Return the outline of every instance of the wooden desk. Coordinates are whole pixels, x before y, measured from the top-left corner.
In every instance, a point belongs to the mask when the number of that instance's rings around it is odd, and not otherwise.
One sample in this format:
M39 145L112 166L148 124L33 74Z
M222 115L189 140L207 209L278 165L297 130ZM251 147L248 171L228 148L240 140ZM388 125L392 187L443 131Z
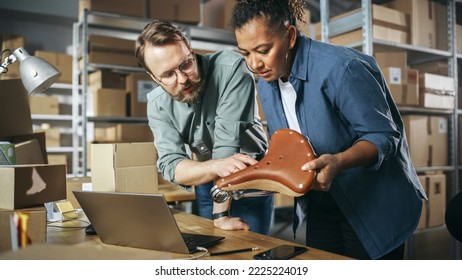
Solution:
M14 252L0 254L0 259L52 259L56 260L65 259L107 259L111 260L116 259L149 259L153 260L160 259L164 260L169 259L181 259L188 258L190 255L119 246L103 244L97 236L86 236L83 229L59 228L49 226L47 230L47 244L29 246L25 249ZM248 231L225 231L215 228L212 221L187 213L182 212L174 214L181 231L214 235L225 236L224 240L217 244L208 248L210 252L224 251L258 246L260 251L238 253L225 255L201 257L200 260L251 260L256 253L284 244L301 245ZM347 259L346 257L311 248L306 252L292 259L299 260L332 260ZM80 221L67 222L62 225L68 227L77 226L86 226ZM193 255L199 255L203 252L198 252Z

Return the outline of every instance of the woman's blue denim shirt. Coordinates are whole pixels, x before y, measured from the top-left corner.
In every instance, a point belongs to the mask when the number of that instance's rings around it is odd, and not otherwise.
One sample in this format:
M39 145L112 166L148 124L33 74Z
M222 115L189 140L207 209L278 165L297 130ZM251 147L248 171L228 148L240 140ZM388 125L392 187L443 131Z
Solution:
M289 80L297 92L296 113L302 132L310 141L317 155L338 153L346 150L360 140L365 140L374 144L378 151L378 161L371 166L346 169L339 173L332 183L330 191L334 199L359 237L371 258L379 258L403 243L412 235L418 224L423 201L426 197L410 158L409 151L401 117L386 83L374 58L352 49L319 42L303 36L297 36L296 53ZM264 112L267 118L269 136L279 129L288 127L284 112L277 80L269 83L259 78L258 89ZM306 215L306 195L296 199L295 230Z

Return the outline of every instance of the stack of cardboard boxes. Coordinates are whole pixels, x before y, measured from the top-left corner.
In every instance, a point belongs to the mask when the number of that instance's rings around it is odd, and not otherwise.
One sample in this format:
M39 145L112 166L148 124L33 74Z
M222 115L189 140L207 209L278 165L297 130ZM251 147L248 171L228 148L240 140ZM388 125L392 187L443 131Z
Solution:
M47 158L44 133L33 133L31 116L29 106L29 97L20 80L16 79L0 81L0 87L2 91L2 101L0 105L0 141L10 144L9 148L15 151L7 154L4 158L8 157L8 162L2 162L0 166L0 251L10 250L17 247L14 231L22 233L30 242L37 243L46 242L46 211L42 204L50 202L66 199L66 174L65 165L47 164ZM13 217L19 215L24 223L17 224Z
M200 0L172 0L168 1L156 0L132 0L128 6L124 0L79 0L79 14L81 15L85 9L98 12L102 12L118 14L135 17L151 18L193 24L199 23L201 19L200 8Z

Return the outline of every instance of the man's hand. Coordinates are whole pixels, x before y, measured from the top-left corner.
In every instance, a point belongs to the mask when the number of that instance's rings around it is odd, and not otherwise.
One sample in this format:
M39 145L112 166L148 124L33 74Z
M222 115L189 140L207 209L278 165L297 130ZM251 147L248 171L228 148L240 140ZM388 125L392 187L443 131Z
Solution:
M218 219L215 219L214 222L215 227L219 228L223 230L230 230L228 231L235 230L246 230L246 231L250 230L250 226L243 220L238 217L233 217L225 216L227 217L222 217Z
M215 160L215 164L213 166L216 174L220 177L224 177L243 169L247 168L250 165L256 164L258 161L251 157L247 155L243 154L236 154L226 158Z

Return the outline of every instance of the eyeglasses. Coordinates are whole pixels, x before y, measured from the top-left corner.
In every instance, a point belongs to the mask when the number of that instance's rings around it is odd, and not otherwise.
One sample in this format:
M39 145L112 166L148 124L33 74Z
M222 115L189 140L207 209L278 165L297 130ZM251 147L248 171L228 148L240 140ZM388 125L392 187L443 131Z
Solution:
M178 82L178 76L177 71L179 71L184 74L186 75L191 73L196 67L196 60L194 57L188 59L184 61L176 68L162 75L158 80L158 81L162 83L166 86L170 86ZM191 55L192 53L188 54Z

